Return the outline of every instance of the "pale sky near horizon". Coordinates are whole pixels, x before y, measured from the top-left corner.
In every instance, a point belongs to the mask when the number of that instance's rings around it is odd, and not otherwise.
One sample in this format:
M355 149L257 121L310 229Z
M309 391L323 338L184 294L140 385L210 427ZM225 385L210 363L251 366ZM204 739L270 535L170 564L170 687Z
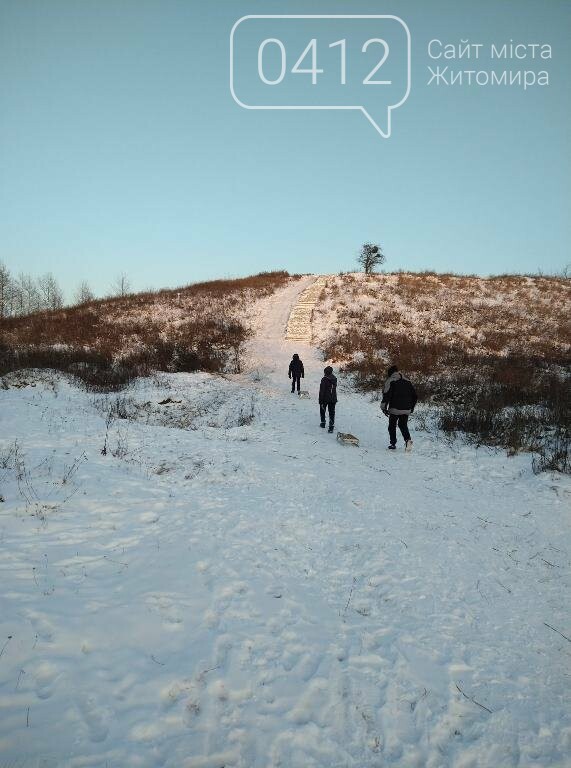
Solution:
M0 0L0 259L13 273L53 271L69 297L80 280L88 280L97 294L106 293L118 272L127 273L135 289L180 285L199 280L283 268L293 272L327 273L354 269L359 244L369 240L382 244L387 256L386 269L428 269L485 274L504 272L558 272L571 262L571 87L571 1L509 0L401 0L345 2L338 0L223 0L209 3L183 0ZM245 14L395 14L409 26L412 42L411 92L404 104L392 112L392 137L383 140L359 111L245 110L233 100L229 85L229 37L233 24ZM335 99L340 49L328 47L341 37L358 39L362 29L333 22L319 30L307 21L291 27L269 24L267 36L284 40L288 68L282 84L263 85L254 71L259 40L250 26L237 43L237 74L244 97L293 104L299 98ZM476 71L549 71L549 85L429 85L429 65ZM489 49L509 42L551 44L552 58L490 60ZM432 38L447 43L482 43L479 59L429 59L426 46ZM396 83L405 58L396 32L372 23L370 36L388 40L392 49L384 70ZM313 87L310 75L289 72L310 40L318 35L317 66L325 69ZM384 86L356 87L352 80L342 90L348 104L356 92L366 90L375 112ZM279 78L278 46L272 42L266 52L267 78ZM348 78L354 77L364 53L348 46ZM371 47L367 72L379 57Z

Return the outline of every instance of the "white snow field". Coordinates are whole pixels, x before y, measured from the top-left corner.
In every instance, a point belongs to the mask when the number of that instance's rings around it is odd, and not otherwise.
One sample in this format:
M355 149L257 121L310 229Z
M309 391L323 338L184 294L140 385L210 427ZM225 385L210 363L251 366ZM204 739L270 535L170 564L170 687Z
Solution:
M0 765L21 768L382 768L488 768L571 766L570 478L531 472L531 458L451 443L412 425L414 452L387 452L386 423L377 404L339 384L338 429L358 435L361 447L343 446L319 427L316 392L324 363L308 344L284 340L290 311L313 277L293 281L257 306L257 329L247 373L237 376L171 374L140 381L120 395L93 396L52 373L22 372L0 395ZM304 360L310 400L291 395L286 366L296 350ZM102 455L109 410L124 418L109 418L106 455Z

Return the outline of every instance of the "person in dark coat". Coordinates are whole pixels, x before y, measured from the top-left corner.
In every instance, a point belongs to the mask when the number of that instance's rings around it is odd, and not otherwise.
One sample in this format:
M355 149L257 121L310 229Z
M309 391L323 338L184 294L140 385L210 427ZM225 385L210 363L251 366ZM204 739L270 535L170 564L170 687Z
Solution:
M289 365L288 376L292 382L292 387L291 392L294 393L297 384L297 391L299 394L300 388L300 379L304 377L304 368L303 363L300 359L298 354L294 354Z
M396 431L397 423L405 443L405 451L412 451L412 441L408 427L408 417L414 410L417 400L417 393L412 383L399 372L398 367L394 365L387 370L387 378L384 384L381 406L382 412L390 418L388 428L390 439L390 444L387 448L395 450L397 441Z
M320 427L325 428L326 412L329 411L329 433L333 433L335 418L335 408L337 401L337 378L333 375L333 371L332 367L328 366L324 369L324 375L320 384L319 396L320 416L321 418Z

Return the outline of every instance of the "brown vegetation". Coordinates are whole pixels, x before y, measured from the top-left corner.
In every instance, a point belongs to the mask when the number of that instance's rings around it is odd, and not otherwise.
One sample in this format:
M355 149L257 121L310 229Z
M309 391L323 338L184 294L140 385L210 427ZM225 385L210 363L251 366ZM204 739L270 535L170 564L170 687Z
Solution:
M571 281L562 278L503 276L485 279L472 276L398 273L387 275L343 275L330 280L317 313L328 318L328 327L321 329L321 344L325 359L341 364L343 370L352 375L357 388L370 391L380 390L389 364L395 363L415 380L421 400L440 405L439 427L446 432L463 431L473 442L508 446L514 452L523 448L544 448L547 424L557 431L559 449L571 430L570 408L571 340Z
M154 370L189 371L202 370L239 372L243 345L249 336L248 311L254 301L273 292L289 278L287 272L272 272L235 280L219 280L191 285L180 289L143 293L86 302L82 305L56 311L35 313L24 317L6 318L0 321L0 374L24 367L49 367L74 373L93 388L120 388L132 377L147 374Z

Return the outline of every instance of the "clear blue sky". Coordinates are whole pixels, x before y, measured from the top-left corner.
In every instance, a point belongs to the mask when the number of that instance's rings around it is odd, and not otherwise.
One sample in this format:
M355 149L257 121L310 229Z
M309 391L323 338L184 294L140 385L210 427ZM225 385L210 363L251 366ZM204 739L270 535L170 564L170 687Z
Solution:
M505 271L558 271L571 261L571 86L571 3L563 0L403 0L399 2L233 0L0 0L0 259L14 272L54 272L69 294L83 278L98 292L106 292L117 272L126 271L137 290L276 268L305 272L351 270L359 245L367 239L382 243L387 255L387 269L408 268L490 273ZM237 18L249 13L394 13L408 23L412 37L412 89L407 102L393 113L393 136L384 141L358 111L248 111L235 104L229 90L229 32ZM428 87L428 64L447 63L455 69L490 69L490 60L430 62L425 48L432 37L447 42L532 42L552 44L553 60L496 61L495 69L549 69L549 87ZM296 41L299 54L311 35L301 27Z

